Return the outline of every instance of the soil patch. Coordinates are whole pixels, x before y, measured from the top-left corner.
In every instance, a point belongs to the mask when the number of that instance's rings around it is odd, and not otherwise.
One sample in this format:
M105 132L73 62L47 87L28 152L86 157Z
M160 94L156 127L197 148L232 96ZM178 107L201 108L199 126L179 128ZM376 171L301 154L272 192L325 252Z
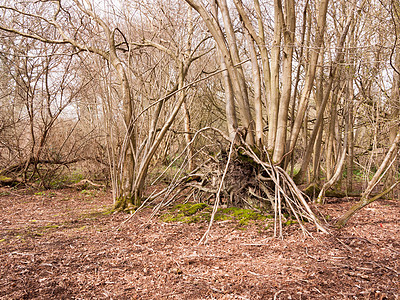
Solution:
M315 232L312 225L305 224L315 238L304 237L298 224L284 226L284 240L273 239L273 226L260 226L259 221L242 225L235 218L214 222L207 245L197 245L207 227L207 221L191 222L163 222L160 218L149 220L150 208L123 223L129 216L123 213L108 215L102 213L112 206L111 193L97 190L81 191L70 189L40 192L0 188L0 299L399 299L400 291L400 201L386 200L376 201L356 215L345 228L338 230L331 228L332 236ZM326 205L313 207L328 219L328 225L353 203L354 199L336 201L331 198Z

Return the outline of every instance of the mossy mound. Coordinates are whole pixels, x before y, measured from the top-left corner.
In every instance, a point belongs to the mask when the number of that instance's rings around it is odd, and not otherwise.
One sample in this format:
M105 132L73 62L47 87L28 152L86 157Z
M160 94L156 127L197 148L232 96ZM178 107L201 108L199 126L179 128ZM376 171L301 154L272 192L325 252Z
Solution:
M16 179L9 177L1 175L0 176L0 186L15 186L21 183L22 181L22 180L18 178Z
M165 222L177 222L190 223L209 222L211 218L213 207L204 203L186 203L176 205L167 212L161 215L161 220ZM218 209L214 219L216 221L224 221L229 220L237 222L240 225L247 225L252 222L262 221L273 218L271 215L265 215L250 209L246 209L234 207L227 208L222 208Z
M179 204L174 207L174 210L182 213L186 216L191 216L204 209L208 206L207 204L203 203L187 203L185 204Z

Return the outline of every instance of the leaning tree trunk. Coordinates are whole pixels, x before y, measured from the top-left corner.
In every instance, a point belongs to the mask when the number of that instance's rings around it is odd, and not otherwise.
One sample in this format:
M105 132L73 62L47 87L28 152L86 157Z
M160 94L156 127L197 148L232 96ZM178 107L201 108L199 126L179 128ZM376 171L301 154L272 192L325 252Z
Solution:
M281 4L279 7L280 0L275 0L274 3L274 32L271 53L271 80L270 101L268 107L268 136L267 149L272 153L274 149L275 145L277 125L278 120L279 98L280 93L279 84L279 77L280 53L282 25L283 20L280 16Z
M255 129L256 145L262 150L263 140L263 127L262 112L261 89L261 77L260 70L257 59L257 54L255 49L254 42L251 36L248 31L245 32L246 39L249 46L249 50L251 59L252 69L253 84L254 92L254 97L255 125Z
M234 0L234 3L243 23L243 25L257 45L259 49L259 53L261 58L262 68L262 72L264 84L264 93L265 99L264 104L268 112L270 111L272 106L271 101L271 73L268 50L267 49L265 39L265 31L261 11L259 0L254 0L254 8L256 13L256 17L258 26L258 34L255 29L252 22L246 13L243 5L242 0ZM256 125L259 120L258 119L260 116L258 110L256 113ZM260 105L259 103L255 104L255 106ZM257 127L256 130L257 133Z
M336 223L338 227L343 227L354 214L361 209L367 205L378 199L379 197L370 198L371 193L375 187L382 179L385 174L391 166L395 159L397 155L398 145L400 142L400 130L396 136L391 146L382 163L377 171L371 180L370 180L366 189L363 193L359 202L350 208L343 216L338 219L337 223ZM396 182L389 190L393 189L398 182ZM382 196L387 191L383 191L385 192L378 196Z

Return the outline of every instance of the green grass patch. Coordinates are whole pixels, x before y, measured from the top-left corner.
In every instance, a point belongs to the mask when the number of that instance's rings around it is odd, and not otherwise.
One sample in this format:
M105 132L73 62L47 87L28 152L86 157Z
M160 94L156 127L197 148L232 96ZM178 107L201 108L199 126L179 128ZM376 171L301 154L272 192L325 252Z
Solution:
M290 219L283 223L284 226L290 226L290 225L298 223L298 222L299 221Z

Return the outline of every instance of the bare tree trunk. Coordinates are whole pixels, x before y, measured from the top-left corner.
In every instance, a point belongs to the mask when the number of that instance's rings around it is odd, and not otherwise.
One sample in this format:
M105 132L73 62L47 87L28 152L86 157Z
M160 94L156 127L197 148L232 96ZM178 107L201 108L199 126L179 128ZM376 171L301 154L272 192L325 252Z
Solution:
M183 103L184 115L184 123L185 139L187 147L188 170L190 173L195 167L193 157L194 156L193 143L191 143L192 138L191 129L191 121L189 108L187 104L187 100ZM188 14L187 18L188 22L188 33L186 45L187 49L186 50L186 56L189 57L192 52L191 46L192 44L192 40L194 28L193 23L192 13L192 9L190 6L188 9Z
M320 167L321 161L322 145L322 141L324 129L324 120L320 128L318 133L316 142L314 146L313 170L313 177L312 182L318 184L320 180ZM317 73L316 86L315 97L316 107L317 111L320 111L323 98L323 68L319 68ZM324 58L322 54L320 57L321 65L323 65ZM323 51L321 48L321 52Z
M282 9L282 5L280 0L274 0L274 36L272 44L271 55L271 93L270 102L268 106L268 138L267 149L272 153L275 147L276 134L277 130L278 115L280 92L279 81L280 54L281 38L282 34L283 18L280 16L283 14Z
M353 128L354 117L353 113L354 107L354 100L353 75L352 71L348 80L348 95L347 99L348 103L348 112L346 120L347 128L348 149L347 160L347 191L352 193L353 187L353 170L354 162L353 164L354 156L354 139Z
M324 94L323 100L321 104L321 110L318 112L317 117L310 139L309 145L304 156L300 170L295 177L295 183L301 183L308 167L311 157L318 132L323 120L323 117L328 100L330 96L331 91L334 79L336 78L339 68L339 64L343 59L344 54L343 49L346 38L349 31L350 26L354 19L354 13L357 6L357 2L354 2L353 7L350 13L347 18L346 23L344 27L337 45L336 56L331 69L327 86L325 89Z
M225 105L227 120L227 124L229 136L232 142L234 140L238 126L234 97L231 80L227 71L223 71L222 74L225 93ZM222 57L220 53L220 51L218 51L218 55L220 56L221 64L221 68L224 69L226 68L225 62Z
M133 187L132 192L135 198L141 199L144 188L145 181L150 163L155 153L175 119L175 118L182 106L185 101L186 97L186 92L182 89L187 72L191 62L189 59L189 61L181 62L179 73L178 84L175 90L181 90L178 94L178 99L173 110L157 135L149 150L147 151L142 159L138 168Z
M305 86L303 88L299 103L298 111L293 125L290 141L289 151L293 151L300 131L301 126L305 111L307 107L309 98L313 85L320 49L322 45L325 31L327 9L329 0L321 0L320 2L318 15L317 26L317 34L315 44L315 49L311 49L311 57L309 66L307 71L306 78Z
M244 26L247 30L253 39L256 43L259 49L262 63L262 73L264 78L265 92L265 107L267 108L267 112L269 111L268 107L271 107L271 73L269 59L268 55L268 51L266 47L264 28L259 0L254 0L254 6L256 13L256 17L258 25L258 35L252 24L252 23L246 13L241 0L234 0L234 3L241 18Z
M326 134L327 136L326 140L327 145L326 150L326 178L328 182L330 180L333 174L335 162L334 148L335 140L335 128L337 125L336 118L337 120L337 110L336 105L338 96L336 91L339 89L335 88L333 91L329 113L329 120L328 129Z
M244 73L241 65L237 65L240 63L239 53L237 47L237 43L235 34L230 16L229 11L226 0L217 0L220 8L223 19L224 25L226 32L226 38L229 46L229 50L232 58L233 63L238 66L235 69L237 73L237 83L239 87L241 92L241 96L238 100L240 101L239 105L241 117L245 127L249 130L248 131L246 139L249 144L254 145L254 126L251 115L249 102L248 95Z
M184 134L187 147L187 149L188 171L191 172L195 167L193 159L194 152L193 147L193 143L191 143L192 138L191 129L191 122L189 109L187 104L187 100L183 102L184 116L184 128L185 134Z
M263 143L263 127L262 112L261 89L261 81L260 70L257 59L257 54L255 49L253 40L247 30L245 30L245 34L249 48L250 55L251 59L252 69L253 84L254 92L254 99L255 121L255 128L256 144L261 150Z
M282 95L280 99L277 123L277 127L276 138L273 156L273 162L281 162L285 153L286 141L288 122L288 112L291 96L292 74L293 47L294 43L295 21L296 23L295 8L294 0L285 0L285 16L286 20L283 27L284 40L283 59L282 84Z
M230 139L233 143L234 138L235 138L238 125L234 98L234 94L230 77L228 71L223 71L222 74L224 88L225 94L225 108L227 120L227 127ZM223 70L227 69L224 58L217 43L217 54L219 57L222 71ZM218 7L215 0L212 3L212 12L215 19L218 19Z
M347 150L348 136L345 134L344 136L344 144L342 148L342 152L340 158L338 158L338 162L336 166L336 169L334 173L331 177L322 187L317 199L316 200L317 203L323 203L324 201L325 192L337 182L340 178L342 174L343 167L345 163L346 154ZM349 130L348 129L348 124L346 124L345 127L345 133ZM345 113L348 114L348 112Z
M260 50L260 54L262 62L265 90L265 107L268 109L271 97L270 91L271 93L271 73L269 59L265 41L265 35L264 24L262 18L260 5L259 0L254 0L254 4L256 13L256 17L258 25L259 39L253 38L256 42Z
M303 122L303 142L305 150L307 148L308 140L308 115L307 111L306 111ZM307 183L309 183L310 179L310 172L307 172Z
M312 14L308 13L309 9L308 0L307 0L303 12L303 21L301 39L301 47L300 52L298 56L299 63L298 64L295 82L294 87L294 92L292 96L291 102L290 119L290 132L291 134L294 123L298 93L299 93L298 88L300 82L301 76L300 77L302 67L306 73L309 66L304 62L309 61L309 51L306 51L306 54L304 54L304 48L310 48L311 32L311 15ZM293 177L295 163L293 150L286 158L284 164L285 170L290 162L290 173ZM290 144L287 145L289 148Z
M393 85L391 91L391 108L390 119L389 140L392 144L399 129L397 125L400 119L400 67L400 47L396 44L395 49L395 56L393 69ZM394 0L392 4L393 15L395 24L395 32L397 39L399 39L400 29L400 0ZM389 175L390 179L389 182L393 182L399 174L399 162L395 161L392 167Z
M206 9L203 4L196 0L184 0L199 13L213 37L219 48L221 52L224 59L229 76L231 80L233 90L238 101L240 114L243 124L248 130L247 138L249 144L254 145L254 134L252 129L253 127L252 123L253 123L248 103L248 100L244 94L243 95L245 86L242 86L240 76L234 66L233 60L231 52L227 48L225 42L225 38L223 33L217 21ZM231 38L233 37L228 34Z
M136 145L136 128L133 122L133 115L134 111L133 102L131 96L129 82L125 71L121 61L118 58L115 52L116 51L115 46L111 47L109 60L111 65L116 69L121 89L121 96L123 105L123 109L125 130L125 135L124 142L121 148L120 159L120 164L121 172L119 176L119 183L122 188L118 189L120 193L117 197L117 207L125 207L130 203L137 206L140 205L141 199L131 198L133 197L132 190L134 182L134 177ZM113 37L109 39L113 39Z

